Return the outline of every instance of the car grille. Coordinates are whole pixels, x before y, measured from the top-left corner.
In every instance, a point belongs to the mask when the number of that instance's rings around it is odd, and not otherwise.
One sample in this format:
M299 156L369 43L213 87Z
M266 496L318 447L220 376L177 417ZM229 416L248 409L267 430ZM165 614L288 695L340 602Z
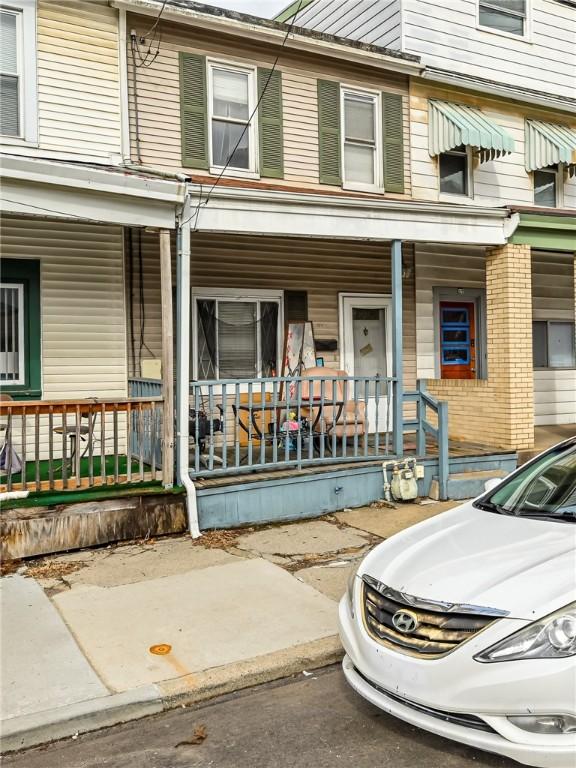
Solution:
M424 600L393 590L370 576L363 575L363 597L362 595L364 622L367 630L373 639L400 652L420 656L424 658L435 658L450 652L485 628L496 619L508 615L504 611L473 606L463 606Z
M376 690L388 698L402 705L414 710L456 725L492 733L497 733L490 725L476 715L465 713L457 713L440 710L423 705L417 703L390 692L370 680L355 667L354 668L355 672L367 683Z

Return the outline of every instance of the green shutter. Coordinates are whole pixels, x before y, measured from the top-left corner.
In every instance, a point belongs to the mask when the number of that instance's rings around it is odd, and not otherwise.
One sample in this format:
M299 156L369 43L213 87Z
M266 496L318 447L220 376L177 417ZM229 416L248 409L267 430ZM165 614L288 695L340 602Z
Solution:
M259 130L260 164L260 175L264 177L283 178L284 174L283 153L282 87L282 77L280 72L264 68L258 68L258 93L260 100L258 112Z
M319 135L319 177L320 183L334 185L342 184L341 172L340 121L340 83L332 81L318 80L318 113Z
M383 125L383 153L384 175L384 188L385 192L404 193L404 163L403 140L403 103L401 94L382 93Z
M180 90L182 165L187 168L209 169L206 82L206 62L204 56L180 52Z

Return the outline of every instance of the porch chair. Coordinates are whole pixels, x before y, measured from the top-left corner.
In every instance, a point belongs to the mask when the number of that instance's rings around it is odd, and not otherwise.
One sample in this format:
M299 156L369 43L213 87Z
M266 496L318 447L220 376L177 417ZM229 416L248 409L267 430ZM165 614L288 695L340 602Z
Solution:
M347 399L341 408L336 405L324 405L316 431L321 431L319 422L323 422L324 433L330 436L335 435L337 438L363 436L366 430L366 405L364 401ZM322 393L321 381L306 382L305 378L320 377L325 378L324 391L324 401L340 402L344 401L344 385L343 378L348 378L347 371L328 369L322 367L313 367L302 371L302 402L309 401L310 418L313 422L316 417ZM349 382L346 394L349 399L354 393L354 382Z
M67 463L67 468L73 469L76 475L79 471L80 460L86 455L90 446L90 439L92 439L92 450L94 450L95 439L94 436L94 428L98 411L94 409L93 413L81 414L81 420L87 420L88 424L81 424L77 431L76 424L64 424L54 427L52 431L56 434L61 435L66 434L66 439L70 439L70 451ZM85 445L81 453L79 453L80 447L77 443L77 435ZM64 462L55 468L56 471L62 470ZM93 403L97 403L96 398Z

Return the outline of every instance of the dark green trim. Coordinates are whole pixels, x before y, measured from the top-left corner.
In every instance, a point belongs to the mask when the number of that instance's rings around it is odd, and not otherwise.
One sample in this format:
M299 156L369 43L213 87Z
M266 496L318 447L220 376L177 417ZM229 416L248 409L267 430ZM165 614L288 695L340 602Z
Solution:
M24 260L2 259L1 270L1 281L22 283L24 287L25 317L24 336L26 374L25 379L25 384L13 386L2 383L2 391L19 400L28 399L38 399L42 397L41 382L41 314L40 291L40 262L36 260Z
M552 213L550 215L521 213L518 227L509 239L511 244L525 244L535 248L573 252L576 252L576 216L559 215Z
M281 22L286 22L292 19L292 17L299 13L312 3L315 0L295 0L275 17L274 16L274 21Z

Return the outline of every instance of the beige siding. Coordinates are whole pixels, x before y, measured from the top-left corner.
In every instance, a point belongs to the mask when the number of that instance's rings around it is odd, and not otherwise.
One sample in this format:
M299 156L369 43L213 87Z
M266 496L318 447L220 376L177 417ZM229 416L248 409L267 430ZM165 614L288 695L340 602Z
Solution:
M37 16L37 66L39 148L10 145L10 153L78 160L88 160L106 163L121 160L121 126L119 68L118 13L103 0L77 0L73 3L62 0L39 0Z
M42 382L43 399L103 397L124 397L127 393L124 285L122 233L120 227L12 218L6 218L2 220L1 247L3 258L40 260L41 278Z
M423 84L416 81L412 84L410 101L412 186L414 198L437 201L440 197L437 158L431 157L428 148L428 98L434 98L466 104L481 109L486 116L508 131L515 141L515 151L496 160L483 163L474 162L473 177L473 196L461 202L477 205L533 205L533 176L525 170L525 143L524 124L526 118L539 119L550 122L558 122L576 126L575 120L567 121L565 116L555 116L549 112L529 107L524 108L480 96ZM570 179L566 176L564 187L564 207L576 207L576 179Z
M532 250L532 266L533 320L562 320L575 321L574 266L574 258L573 254ZM534 370L535 425L576 423L576 370L557 370Z
M417 343L417 378L435 378L435 356L434 297L433 291L434 287L482 289L486 284L486 270L485 249L477 246L450 246L439 244L417 244L415 248L416 276L416 321Z
M205 287L216 288L292 290L307 290L309 314L316 339L338 339L338 296L340 292L391 294L390 245L365 242L347 243L304 239L255 238L235 236L198 234L192 238L192 253L191 282L194 289ZM161 326L158 239L156 235L146 233L143 237L142 259L143 267L143 294L145 298L145 317L141 358L161 357ZM405 372L408 387L415 384L415 337L413 280L407 278L404 282L404 320ZM135 248L133 294L134 333L138 352L140 345L139 274L137 253L137 239L134 235ZM340 367L339 351L332 353L322 353L327 366ZM405 265L410 264L412 257L409 249L405 256ZM127 270L130 263L127 252Z
M251 44L239 39L207 38L205 33L194 28L164 25L162 29L162 44L159 54L150 66L136 68L136 79L140 154L143 163L171 170L182 170L181 155L179 51L187 51L247 65L270 67L276 56L276 49ZM367 67L349 66L324 57L305 57L285 50L276 67L282 74L285 173L283 180L273 180L273 184L296 188L312 187L330 192L336 188L319 184L317 82L318 78L329 78L357 87L391 91L404 94L404 149L406 194L410 194L410 167L409 106L406 78L393 73L378 72ZM131 157L136 160L138 154L132 52L128 49ZM136 16L128 16L128 27L138 29L149 23ZM194 175L209 175L203 170Z

